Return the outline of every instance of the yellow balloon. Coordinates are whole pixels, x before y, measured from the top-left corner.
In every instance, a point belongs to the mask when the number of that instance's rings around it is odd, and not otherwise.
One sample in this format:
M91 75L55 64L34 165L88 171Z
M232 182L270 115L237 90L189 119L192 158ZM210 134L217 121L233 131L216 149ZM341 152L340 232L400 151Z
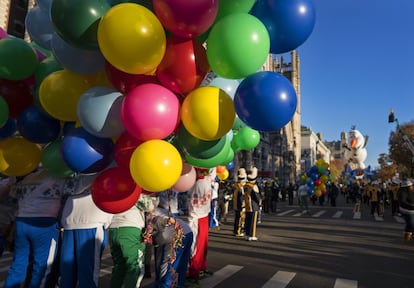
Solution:
M98 28L98 42L100 50L108 62L121 71L132 74L145 74L154 71L161 62L166 50L166 37L164 29L161 23L153 12L143 6L133 3L124 3L113 6L101 19Z
M139 186L148 191L155 192L159 192L170 188L180 179L182 168L182 159L177 149L171 144L163 140L156 139L146 141L138 146L134 151L131 157L130 164L130 171L134 180Z
M224 91L217 87L204 86L195 89L187 95L183 102L181 112L181 119L183 124L187 131L195 137L206 141L215 140L221 138L229 132L233 125L235 117L235 110L232 98Z
M41 105L46 112L55 118L62 121L75 122L77 119L77 106L79 99L87 89L91 88L92 84L87 79L84 75L79 75L67 70L60 70L50 74L41 82L39 90L39 98Z
M33 171L37 168L41 161L42 152L41 147L37 144L30 142L24 138L20 137L10 137L0 141L0 172L5 175L10 176L23 176Z
M227 179L229 175L229 171L227 169L222 173L217 174L217 177L220 179L218 180L222 180L222 181Z

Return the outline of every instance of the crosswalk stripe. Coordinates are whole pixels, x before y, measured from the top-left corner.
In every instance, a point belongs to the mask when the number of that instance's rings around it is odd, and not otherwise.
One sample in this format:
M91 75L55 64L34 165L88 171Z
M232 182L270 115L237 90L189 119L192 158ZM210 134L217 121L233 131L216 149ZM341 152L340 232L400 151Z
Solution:
M296 273L283 271L278 271L271 279L262 286L262 288L285 288L294 277L295 277Z
M278 213L277 216L283 216L288 214L296 210L292 209L289 209L291 210L287 210L283 212Z
M243 268L243 266L231 265L226 265L225 267L217 271L211 276L207 278L205 278L200 281L201 283L201 287L206 288L212 288L214 287L224 280L236 273Z
M334 288L354 288L358 287L358 282L353 280L337 278L335 282Z
M342 216L343 212L344 211L338 211L331 217L334 218L340 218Z
M311 216L315 218L322 216L320 215L322 215L326 213L326 210L323 210L319 211L316 213Z
M295 217L301 216L307 213L309 213L305 210L303 211L302 211L298 213L291 215Z

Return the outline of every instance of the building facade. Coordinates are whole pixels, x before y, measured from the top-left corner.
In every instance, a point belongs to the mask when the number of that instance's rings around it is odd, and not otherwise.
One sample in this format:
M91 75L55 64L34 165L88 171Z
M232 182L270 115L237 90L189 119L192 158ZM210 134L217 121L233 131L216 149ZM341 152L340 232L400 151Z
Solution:
M25 20L28 10L35 5L35 0L0 0L0 27L4 30L10 35L23 39L28 37L26 32L25 25Z

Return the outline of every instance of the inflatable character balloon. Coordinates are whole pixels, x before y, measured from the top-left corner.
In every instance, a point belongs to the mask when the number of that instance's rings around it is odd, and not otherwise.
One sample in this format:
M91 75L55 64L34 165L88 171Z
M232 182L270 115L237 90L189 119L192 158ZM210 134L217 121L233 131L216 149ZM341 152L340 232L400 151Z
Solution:
M353 126L348 134L345 135L346 144L343 146L346 148L345 153L345 159L351 167L353 169L365 169L365 165L364 162L367 157L367 153L366 146L368 139L367 135L363 136L360 131L356 130L355 126Z

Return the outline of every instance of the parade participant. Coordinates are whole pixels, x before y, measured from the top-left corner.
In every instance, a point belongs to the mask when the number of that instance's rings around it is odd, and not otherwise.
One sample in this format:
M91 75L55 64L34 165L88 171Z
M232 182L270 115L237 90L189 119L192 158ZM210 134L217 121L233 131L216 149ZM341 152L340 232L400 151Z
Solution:
M144 244L142 232L145 226L145 205L139 201L126 211L114 215L109 228L109 239L110 247L113 263L112 273L110 283L110 287L117 288L117 287L132 288L139 287L144 274L145 242Z
M61 199L64 195L75 193L75 189L84 184L82 181L75 177L70 179L58 178L49 175L47 171L43 169L38 170L26 176L12 188L11 194L18 199L18 208L15 221L14 252L13 262L8 272L4 287L20 287L25 281L27 269L29 265L29 259L33 259L31 271L28 281L28 287L44 287L51 276L52 265L57 255L57 250L59 238L58 225L58 215L61 208Z
M247 182L247 176L245 168L240 168L238 171L237 182L234 189L233 196L233 210L235 214L233 232L236 237L244 237L245 206L244 208L245 202L244 187Z
M414 231L414 184L409 180L407 180L402 183L398 193L399 195L398 200L399 198L399 206L400 212L405 221L404 236L404 240L412 240Z
M94 288L98 287L100 269L101 257L107 243L106 232L111 222L113 215L105 212L98 208L92 199L91 188L92 180L90 185L84 186L77 190L78 195L73 195L68 197L63 208L62 215L61 224L64 230L63 234L61 250L59 288L72 288L76 287L83 288Z
M0 258L5 250L10 250L12 246L10 242L13 236L13 231L15 216L17 209L17 200L10 195L11 188L12 188L16 181L15 177L7 177L0 180Z
M309 213L308 202L308 186L306 183L302 183L302 185L300 185L298 189L298 193L300 209L302 213Z
M390 185L389 189L390 195L389 195L391 199L391 204L392 216L395 216L399 214L398 208L399 206L398 193L400 186L398 183L392 182Z
M207 276L211 273L207 270L208 231L209 227L209 216L211 205L211 200L213 185L216 176L215 172L215 168L209 170L201 168L196 168L197 177L196 181L189 193L188 205L189 211L188 223L193 233L193 239L192 251L190 259L189 268L187 277L189 281L198 283L199 277Z
M246 240L251 241L257 241L256 232L258 214L261 204L261 199L259 187L256 183L258 172L256 167L253 167L251 171L247 177L248 181L244 187L245 197L245 226Z
M211 206L209 216L209 228L213 229L220 229L219 224L218 210L219 208L219 184L218 182L214 180L212 184L212 193Z

